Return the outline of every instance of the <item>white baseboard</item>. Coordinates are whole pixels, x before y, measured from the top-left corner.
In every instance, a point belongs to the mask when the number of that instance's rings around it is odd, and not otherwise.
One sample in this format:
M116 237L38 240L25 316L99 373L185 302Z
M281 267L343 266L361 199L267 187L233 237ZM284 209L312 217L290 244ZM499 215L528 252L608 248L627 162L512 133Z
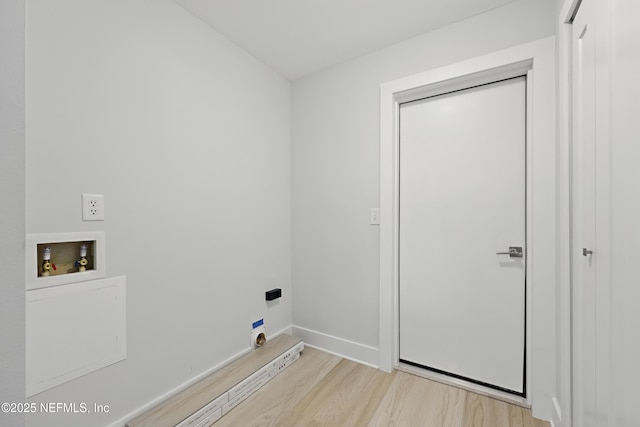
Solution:
M267 339L271 339L283 334L291 336L293 336L292 329L292 325L289 325L281 330L274 333L273 334L267 333Z
M551 419L549 420L551 427L563 427L562 415L562 411L559 403L557 399L556 397L552 398L552 404Z
M252 350L248 346L247 348L216 365L197 375L191 378L185 382L164 393L141 407L131 412L114 422L108 425L107 427L123 427L128 422L140 415L151 409L155 406L161 403L170 397L182 391L215 372L223 368L232 362L247 354ZM292 326L289 326L281 330L272 334L268 334L267 338L271 339L282 334L292 335Z
M378 369L379 353L379 349L369 346L340 338L294 325L292 328L292 335L300 338L304 341L305 345L311 347L372 367Z

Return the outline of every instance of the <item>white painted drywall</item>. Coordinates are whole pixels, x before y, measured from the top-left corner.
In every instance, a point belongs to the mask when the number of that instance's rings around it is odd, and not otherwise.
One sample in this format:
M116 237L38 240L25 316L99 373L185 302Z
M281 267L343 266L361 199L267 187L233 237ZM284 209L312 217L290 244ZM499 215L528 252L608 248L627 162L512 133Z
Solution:
M0 166L0 259L2 263L0 270L0 403L24 403L25 389L25 343L24 339L25 325L24 263L25 219L25 33L24 15L25 5L24 0L0 0L0 117L0 139L1 143ZM0 425L25 426L25 418L23 414L0 411Z
M70 402L109 405L109 414L33 414L28 417L29 426L62 425L68 426L105 425L119 420L173 388L249 348L251 323L263 317L269 334L291 325L290 232L290 82L234 45L170 0L56 1L33 0L27 4L27 233L103 230L106 234L107 276L127 276L127 359L35 396L31 402ZM105 222L81 222L81 193L105 195ZM263 292L274 287L283 289L283 298L267 306Z
M294 82L292 98L292 271L294 286L293 324L305 330L307 338L329 336L333 342L344 341L354 347L378 348L379 278L379 228L369 225L369 208L379 206L379 90L382 83L555 34L555 0L522 0L395 45Z
M609 292L611 307L611 351L610 362L611 372L602 372L597 381L607 385L611 391L608 404L611 409L608 426L631 427L640 425L640 413L637 408L640 398L638 361L640 357L640 311L637 306L640 299L640 281L638 271L638 260L640 256L640 194L639 190L640 176L640 130L638 126L638 114L640 95L640 82L637 77L640 64L640 28L638 24L640 5L636 0L609 0L611 19L609 23L610 32L611 90L610 140L611 166L611 252L610 256L611 288Z
M612 334L611 357L612 375L604 374L602 380L611 379L611 426L630 427L640 425L640 413L637 408L640 398L638 362L640 358L640 311L637 306L640 299L640 281L638 271L638 260L640 256L640 193L639 189L640 173L638 166L640 159L640 130L638 126L638 111L640 96L640 82L637 77L640 66L640 28L638 24L640 5L636 0L611 0L612 20L610 26L612 31L611 50L612 71L611 158L612 183L611 206L611 273Z

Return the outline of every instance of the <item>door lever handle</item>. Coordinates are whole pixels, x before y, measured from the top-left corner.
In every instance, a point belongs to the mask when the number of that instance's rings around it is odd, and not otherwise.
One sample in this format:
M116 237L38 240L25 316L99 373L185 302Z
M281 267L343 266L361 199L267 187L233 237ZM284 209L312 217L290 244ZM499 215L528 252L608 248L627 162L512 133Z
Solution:
M588 248L583 248L582 252L583 256L593 255L593 251L591 250L586 249Z
M504 255L508 255L512 258L522 258L523 256L523 248L518 246L510 246L508 252L496 252L496 254Z

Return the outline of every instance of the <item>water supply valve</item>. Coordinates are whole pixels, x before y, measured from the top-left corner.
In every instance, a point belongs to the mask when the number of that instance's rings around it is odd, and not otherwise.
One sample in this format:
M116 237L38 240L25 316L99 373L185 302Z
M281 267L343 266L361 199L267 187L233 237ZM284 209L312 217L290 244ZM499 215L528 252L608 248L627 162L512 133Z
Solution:
M55 264L51 263L51 248L49 247L45 247L43 251L43 253L42 276L49 276L52 269L56 272L56 268Z

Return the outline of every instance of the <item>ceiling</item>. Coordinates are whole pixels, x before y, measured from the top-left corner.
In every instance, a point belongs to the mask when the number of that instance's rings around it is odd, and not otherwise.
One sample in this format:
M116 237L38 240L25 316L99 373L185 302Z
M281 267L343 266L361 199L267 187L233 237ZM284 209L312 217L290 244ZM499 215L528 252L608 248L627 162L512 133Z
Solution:
M273 68L290 80L295 80L317 71L407 39L498 7L516 0L174 0L241 47Z

